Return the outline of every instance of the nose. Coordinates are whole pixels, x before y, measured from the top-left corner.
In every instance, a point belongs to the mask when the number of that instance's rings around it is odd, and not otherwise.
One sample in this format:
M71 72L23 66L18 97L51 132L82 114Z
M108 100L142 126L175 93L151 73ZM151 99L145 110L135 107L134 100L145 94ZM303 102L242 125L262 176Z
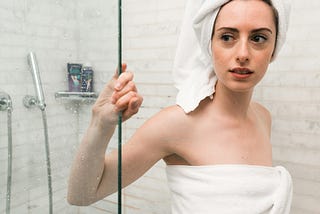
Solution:
M239 41L237 50L236 55L236 59L237 63L239 63L241 65L246 64L248 63L250 58L250 54L249 45L247 41Z

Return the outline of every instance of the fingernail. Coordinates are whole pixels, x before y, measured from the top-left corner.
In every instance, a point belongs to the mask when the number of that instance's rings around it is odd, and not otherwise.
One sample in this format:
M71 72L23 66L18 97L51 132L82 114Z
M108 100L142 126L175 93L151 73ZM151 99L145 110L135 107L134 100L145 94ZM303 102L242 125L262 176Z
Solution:
M132 103L132 108L134 109L138 107L138 102L136 101Z

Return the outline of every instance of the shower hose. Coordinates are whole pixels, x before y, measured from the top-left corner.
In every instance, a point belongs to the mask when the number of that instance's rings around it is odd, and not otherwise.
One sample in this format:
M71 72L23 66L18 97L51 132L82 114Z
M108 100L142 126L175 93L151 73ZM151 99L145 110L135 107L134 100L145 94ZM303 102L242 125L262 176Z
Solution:
M45 145L46 156L47 174L48 183L49 203L49 214L52 214L53 212L53 208L52 191L52 178L51 171L50 154L49 143L48 130L46 112L45 109L41 110L42 114L42 116L44 129Z
M43 91L41 82L39 69L35 53L30 51L27 57L28 63L30 67L30 71L33 78L35 88L36 96L36 97L31 96L27 95L23 100L24 105L28 108L37 106L41 110L43 123L44 132L45 144L46 159L47 173L48 188L49 210L49 214L53 213L52 187L52 179L51 170L50 155L49 142L48 131L47 118L45 109L46 105L44 99Z
M23 102L26 108L30 108L33 107L38 106L41 111L42 115L42 119L43 123L44 133L46 160L47 175L48 193L49 207L48 205L49 210L49 214L53 214L53 202L52 197L53 199L52 184L51 164L50 157L50 151L49 142L48 131L47 118L45 108L45 104L42 106L39 105L39 102L38 102L36 97L31 96L27 95L24 99Z
M12 170L12 108L10 107L8 107L7 112L7 118L8 136L8 157L7 176L7 187L6 204L6 214L9 214L10 212L11 196Z
M0 96L0 110L3 111L7 111L7 127L8 143L8 147L7 174L7 183L6 202L6 214L10 214L11 195L12 177L12 103L11 99L9 95L5 93L1 93Z

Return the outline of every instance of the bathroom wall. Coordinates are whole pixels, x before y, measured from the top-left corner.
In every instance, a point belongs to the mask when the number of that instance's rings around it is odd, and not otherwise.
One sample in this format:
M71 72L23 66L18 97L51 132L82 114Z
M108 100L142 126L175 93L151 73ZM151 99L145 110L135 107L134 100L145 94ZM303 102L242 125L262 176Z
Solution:
M117 32L117 20L116 15L117 1L92 0L89 5L88 1L37 0L0 1L0 90L9 93L13 101L13 164L11 206L11 213L48 213L48 198L44 138L40 109L27 109L22 105L22 100L25 95L34 95L34 87L31 75L28 69L26 57L29 51L34 51L37 55L47 107L46 111L48 119L49 139L51 154L54 213L100 213L101 211L93 207L85 208L72 207L66 203L66 188L70 165L76 148L79 143L79 131L82 124L79 124L79 113L82 109L91 108L86 104L78 104L67 100L55 99L55 92L67 90L67 62L91 63L96 71L97 80L96 85L98 89L111 75L116 64ZM0 213L5 213L7 165L7 121L5 112L0 112Z
M268 107L271 112L273 117L272 138L274 158L274 163L283 165L287 167L293 177L294 191L293 204L291 213L296 214L304 213L309 214L320 213L320 144L320 77L320 56L318 53L320 46L320 42L317 35L319 31L320 20L318 10L320 7L320 2L316 0L312 0L307 3L299 0L293 0L292 14L287 43L282 51L278 61L275 61L272 65L264 80L257 90L256 98Z
M95 0L91 1L33 0L0 1L0 89L10 94L13 100L13 164L12 213L47 213L48 203L43 128L39 109L26 109L22 104L23 97L27 94L34 95L34 88L26 59L27 53L32 50L37 54L46 99L52 162L54 213L117 213L116 195L111 196L89 207L81 207L69 206L66 201L66 189L69 170L72 158L89 121L91 105L74 103L69 101L54 99L54 92L67 90L66 73L66 62L91 62L95 71L95 87L98 92L111 77L117 64L117 56L116 1ZM254 98L269 108L273 116L272 139L275 165L281 164L288 168L294 179L294 193L292 214L314 214L320 212L320 208L317 203L320 199L320 161L319 157L320 122L320 104L319 95L320 91L319 54L320 43L317 38L320 19L316 9L320 7L318 0L309 0L307 4L298 0L292 0L293 4L291 23L287 42L277 61L272 64L263 82L257 88ZM139 113L124 124L124 142L148 118L164 107L173 104L176 92L172 84L171 71L185 0L123 0L124 24L123 58L134 73L139 90L145 99ZM159 161L156 166L150 170L140 179L124 190L124 213L132 214L169 213L170 197L166 184L163 161ZM6 116L5 112L0 112L0 213L4 212L5 206L7 145ZM116 134L110 145L110 150L116 147Z
M318 38L320 21L318 10L320 6L319 0L310 0L307 4L303 1L292 0L292 13L290 27L287 41L277 61L271 64L270 68L264 79L257 88L254 99L265 105L270 111L273 117L272 134L272 139L274 159L274 165L284 165L293 176L294 194L291 214L315 214L320 212L320 207L318 203L320 199L320 148L319 144L320 134L320 65L319 54L320 42ZM182 0L177 1L159 0L126 0L124 6L125 11L124 18L125 27L124 54L126 60L134 71L139 88L144 97L144 103L140 112L135 118L127 122L127 131L129 135L147 118L162 108L174 103L174 99L176 92L172 86L171 70L184 6L186 1ZM161 197L166 201L168 196L167 191L158 196L154 194L148 194L149 201L145 203L141 197L148 188L156 188L159 184L159 180L166 181L163 172L163 164L161 161L152 171L152 175L162 175L151 181L149 173L132 188L134 192L130 190L130 196L141 199L135 208L143 213L145 207L149 207L152 202L159 203L157 198ZM154 213L165 213L154 205ZM165 202L161 207L170 205Z

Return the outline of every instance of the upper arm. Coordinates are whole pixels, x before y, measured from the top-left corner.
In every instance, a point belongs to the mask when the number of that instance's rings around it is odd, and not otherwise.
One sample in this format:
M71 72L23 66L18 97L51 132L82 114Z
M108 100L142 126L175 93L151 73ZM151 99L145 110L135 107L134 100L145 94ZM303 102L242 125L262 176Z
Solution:
M122 148L122 182L124 187L130 184L140 177L157 162L169 154L168 145L172 138L174 124L172 124L172 109L165 109L148 120L140 127ZM117 191L117 161L118 157L117 150L116 150L106 156L104 172L98 189L97 196L98 198L102 198L116 191Z

